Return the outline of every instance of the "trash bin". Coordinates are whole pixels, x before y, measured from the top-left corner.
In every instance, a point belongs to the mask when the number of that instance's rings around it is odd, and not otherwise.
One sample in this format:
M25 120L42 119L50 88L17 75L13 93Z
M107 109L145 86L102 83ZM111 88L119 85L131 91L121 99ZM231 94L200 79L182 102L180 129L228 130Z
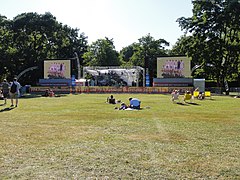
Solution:
M26 91L26 93L30 93L31 91L31 85L25 85Z

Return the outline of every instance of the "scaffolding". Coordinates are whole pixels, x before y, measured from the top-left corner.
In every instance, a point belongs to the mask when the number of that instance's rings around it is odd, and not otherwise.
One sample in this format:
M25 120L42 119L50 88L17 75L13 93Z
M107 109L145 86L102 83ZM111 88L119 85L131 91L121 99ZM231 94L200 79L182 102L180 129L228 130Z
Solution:
M94 66L90 67L83 67L83 77L84 79L88 79L92 82L91 85L96 86L135 86L139 87L139 82L141 78L143 82L145 82L145 73L144 68L143 68L139 66L128 67L112 66ZM145 83L142 85L145 86Z

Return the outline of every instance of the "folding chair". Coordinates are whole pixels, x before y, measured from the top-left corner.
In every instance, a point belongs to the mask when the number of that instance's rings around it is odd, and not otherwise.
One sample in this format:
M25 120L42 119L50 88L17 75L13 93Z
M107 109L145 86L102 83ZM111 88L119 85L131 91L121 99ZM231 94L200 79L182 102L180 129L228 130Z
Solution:
M193 97L196 98L198 98L199 94L199 91L194 91L193 93Z
M205 91L204 96L206 97L210 97L211 100L211 92L209 91Z

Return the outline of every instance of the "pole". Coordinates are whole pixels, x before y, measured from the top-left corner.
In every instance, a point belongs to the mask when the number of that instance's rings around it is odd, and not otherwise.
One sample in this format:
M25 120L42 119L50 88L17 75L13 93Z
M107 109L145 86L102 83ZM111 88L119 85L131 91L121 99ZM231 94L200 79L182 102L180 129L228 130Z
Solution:
M78 56L78 54L76 52L74 53L77 61L78 75L78 79L82 78L81 77L81 75L80 62Z

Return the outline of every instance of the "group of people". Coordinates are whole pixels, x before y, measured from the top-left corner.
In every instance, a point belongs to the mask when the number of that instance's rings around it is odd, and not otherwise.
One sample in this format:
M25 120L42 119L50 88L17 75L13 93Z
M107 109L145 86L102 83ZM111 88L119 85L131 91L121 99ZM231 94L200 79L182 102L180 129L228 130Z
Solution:
M180 96L179 90L176 90L176 89L172 91L171 96L172 94L171 100L174 102L176 100L180 101L179 100L179 94ZM186 102L186 100L190 100L191 101L194 97L194 96L190 91L186 91L183 98L183 101ZM199 92L195 94L197 94L196 98L201 100L205 98L204 93L200 92L199 91L197 87L194 91L195 92Z
M141 101L139 99L130 97L129 100L129 105L125 104L127 103L122 102L119 100L116 101L116 100L113 96L112 94L111 96L107 98L107 103L111 104L115 104L120 103L120 107L115 109L121 110L125 110L129 108L130 109L138 109L138 110L140 109Z
M52 91L54 90L48 89L47 88L42 96L45 97L54 97L55 95L56 94Z
M170 99L174 102L176 100L180 101L179 97L180 95L179 90L173 90L172 94L171 92L172 98ZM190 91L186 90L188 91L185 91L183 98L183 101L186 102L186 100L190 100L190 102L193 98L193 97Z
M2 87L1 91L4 102L4 105L8 104L7 103L7 98L10 97L11 101L11 107L13 107L14 105L14 100L15 98L15 107L19 106L18 105L18 99L20 95L20 90L21 86L19 82L18 82L16 77L15 79L14 77L13 82L8 83L6 79L4 79L2 83Z
M172 103L173 102L177 101L175 100L180 101L179 96L180 95L179 90L175 90L177 89L173 90L173 92L171 94L172 98L171 96ZM193 97L190 91L186 91L183 98L183 101L186 102L186 100L190 100L190 102L193 98Z

